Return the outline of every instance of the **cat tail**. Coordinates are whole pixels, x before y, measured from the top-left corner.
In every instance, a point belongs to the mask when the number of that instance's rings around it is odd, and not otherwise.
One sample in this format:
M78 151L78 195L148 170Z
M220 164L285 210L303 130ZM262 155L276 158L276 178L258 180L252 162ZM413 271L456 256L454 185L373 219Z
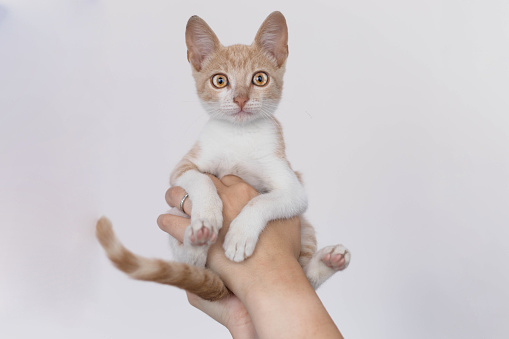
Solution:
M147 258L137 255L126 249L116 237L111 222L105 217L101 217L97 223L96 228L96 235L109 258L118 269L124 272L132 278L139 280L150 281L175 286L197 295L203 299L212 301L221 299L229 295L229 291L224 284L218 275L205 268L201 268L183 263Z

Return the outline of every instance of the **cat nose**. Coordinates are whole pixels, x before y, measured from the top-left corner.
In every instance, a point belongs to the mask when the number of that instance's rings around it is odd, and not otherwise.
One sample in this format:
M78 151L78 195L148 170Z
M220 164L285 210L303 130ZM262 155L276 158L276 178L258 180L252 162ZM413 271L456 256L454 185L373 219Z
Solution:
M241 111L242 110L245 104L249 99L247 96L243 95L240 95L236 97L232 100L240 107Z

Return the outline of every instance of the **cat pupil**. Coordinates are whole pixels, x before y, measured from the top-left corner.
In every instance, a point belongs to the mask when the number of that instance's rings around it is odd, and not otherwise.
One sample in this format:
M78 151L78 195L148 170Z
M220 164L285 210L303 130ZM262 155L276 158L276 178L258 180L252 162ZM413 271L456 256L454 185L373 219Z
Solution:
M220 77L218 79L218 84L221 84L219 85L223 84L223 79L224 78Z
M257 80L258 82L262 82L263 80L262 76L258 76Z

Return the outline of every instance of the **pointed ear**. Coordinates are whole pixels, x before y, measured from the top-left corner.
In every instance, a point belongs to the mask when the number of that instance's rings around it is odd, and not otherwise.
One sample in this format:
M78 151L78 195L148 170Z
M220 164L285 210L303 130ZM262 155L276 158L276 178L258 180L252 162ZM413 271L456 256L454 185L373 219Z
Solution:
M267 17L261 26L255 38L255 44L257 45L270 55L274 57L279 67L284 63L288 55L288 30L285 18L281 12L275 11Z
M204 20L197 16L192 16L188 21L186 28L186 42L188 50L187 53L188 60L197 71L201 71L204 60L220 47L221 45L217 37L213 31Z

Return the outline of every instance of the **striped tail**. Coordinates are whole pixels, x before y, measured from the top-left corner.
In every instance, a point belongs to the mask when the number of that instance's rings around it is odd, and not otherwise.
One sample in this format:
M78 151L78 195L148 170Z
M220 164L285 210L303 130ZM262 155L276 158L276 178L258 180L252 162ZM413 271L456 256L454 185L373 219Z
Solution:
M96 230L96 235L109 258L118 269L124 272L131 277L138 280L150 281L175 286L197 295L203 299L212 301L222 299L230 293L218 275L205 268L201 268L183 263L167 261L147 258L134 254L125 248L116 237L111 223L106 217L102 217L97 223Z

